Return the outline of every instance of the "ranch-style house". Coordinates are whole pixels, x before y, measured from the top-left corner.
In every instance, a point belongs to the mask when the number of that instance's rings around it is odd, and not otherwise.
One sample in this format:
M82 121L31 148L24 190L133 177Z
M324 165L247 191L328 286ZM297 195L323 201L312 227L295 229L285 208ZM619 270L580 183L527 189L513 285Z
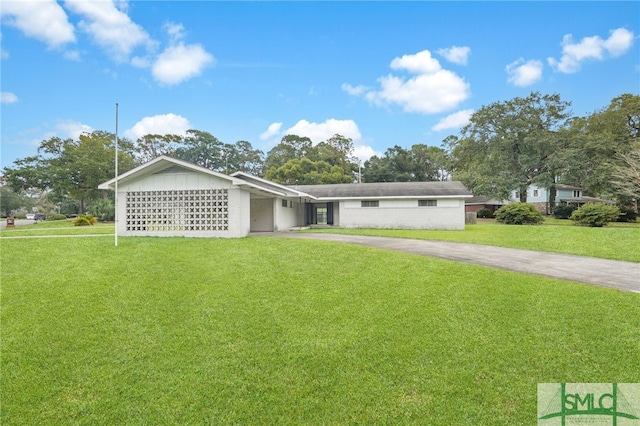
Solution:
M240 172L228 175L166 156L162 156L117 177L117 233L123 236L243 237L252 232L267 232L282 231L312 226L355 228L391 228L463 230L465 225L465 200L473 195L459 182L404 182L286 186ZM99 185L99 189L116 189L116 178Z

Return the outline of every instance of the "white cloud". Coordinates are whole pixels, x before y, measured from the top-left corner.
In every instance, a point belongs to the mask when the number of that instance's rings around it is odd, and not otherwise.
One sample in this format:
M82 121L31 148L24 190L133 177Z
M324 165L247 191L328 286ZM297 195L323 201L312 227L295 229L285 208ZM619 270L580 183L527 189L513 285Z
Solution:
M324 141L337 134L353 139L354 144L360 141L362 137L359 129L355 121L351 120L328 119L320 123L310 122L304 119L298 121L295 125L282 131L283 122L275 122L270 125L267 130L260 135L260 140L279 139L286 135L291 134L310 138L314 144Z
M634 38L634 33L624 28L619 28L611 31L608 39L604 40L598 36L585 37L579 42L575 43L571 34L564 35L562 43L562 56L559 61L554 58L548 58L548 63L556 70L565 73L573 73L579 70L582 62L588 60L605 60L605 53L612 57L617 57L627 52L633 44Z
M354 145L354 156L360 160L362 164L373 156L383 157L383 153L374 150L371 146L365 145Z
M143 136L149 134L156 134L161 135L170 134L185 135L187 130L192 129L191 123L185 118L179 115L171 113L167 114L146 117L137 122L132 128L125 131L124 135L128 138L134 141Z
M95 130L90 126L73 120L58 120L55 125L56 133L63 135L63 139L67 137L72 139L77 140L82 133L90 133Z
M376 151L370 146L363 144L361 132L354 120L348 120L328 119L320 123L310 122L306 120L300 120L293 126L287 129L282 130L283 123L279 122L272 123L267 130L260 135L260 140L267 140L276 138L278 141L285 135L292 134L304 137L308 137L314 144L327 140L336 134L352 139L354 146L354 156L358 158L363 162L367 160L374 155L382 156L382 153Z
M74 61L80 61L81 59L81 55L79 51L75 50L71 50L64 52L63 56L67 59Z
M391 69L404 69L412 73L420 74L434 73L442 69L441 68L439 61L432 57L429 50L424 50L412 55L404 55L401 57L394 58L390 64Z
M180 23L176 23L170 22L163 25L167 33L173 42L180 40L184 38L184 26Z
M449 129L458 129L464 126L469 123L469 119L474 112L474 110L470 109L465 109L467 110L462 110L455 113L451 114L444 118L440 120L437 124L432 127L432 130L439 131Z
M0 103L5 104L9 104L18 102L18 98L14 93L10 92L4 92L4 91L0 93Z
M154 61L152 65L152 74L155 79L161 83L169 85L177 84L201 74L203 69L207 66L215 64L215 58L209 53L199 44L193 44L187 45L181 41L184 37L184 28L182 24L174 23L167 23L164 27L171 39L171 43ZM143 67L150 61L146 58L135 57L131 62L136 66Z
M3 19L3 23L17 28L27 36L43 41L50 48L59 48L67 43L76 42L73 25L69 23L66 13L60 5L54 0L26 1L3 1L0 10Z
M437 53L444 57L448 61L460 65L466 65L471 51L470 47L464 46L453 46L449 48L438 49Z
M408 78L400 76L389 75L379 78L380 87L378 91L366 89L361 86L354 87L346 83L342 85L343 90L355 95L361 95L370 102L380 106L396 104L402 107L405 111L427 114L438 113L453 109L470 96L470 85L463 79L456 74L448 70L442 69L438 61L432 57L430 51L426 50L413 55L406 55L393 59L390 65L392 69L405 70L418 75Z
M262 140L267 140L279 134L281 128L283 124L282 122L275 122L270 125L266 131L260 134L259 138Z
M364 94L368 89L367 87L362 85L354 86L351 85L347 83L343 83L341 87L343 91L347 92L350 95L356 96Z
M135 48L142 45L152 48L155 43L141 26L133 22L126 13L118 9L112 1L65 0L65 6L70 10L83 16L87 20L81 20L78 24L80 28L91 36L98 45L102 47L117 61L126 61ZM120 8L125 3L119 2Z
M177 84L201 74L202 71L207 65L215 63L214 57L197 44L187 45L183 43L170 46L158 56L152 67L152 73L155 79L163 84L172 85Z
M316 123L305 120L300 120L292 127L282 132L282 135L292 134L300 136L304 136L310 138L314 143L318 143L324 141L337 134L350 138L354 141L361 139L361 133L356 123L352 120L345 120L329 119L321 123Z
M538 60L532 60L526 61L522 58L519 59L507 65L505 69L508 75L508 82L509 82L516 86L523 87L529 86L539 81L542 77L543 63Z

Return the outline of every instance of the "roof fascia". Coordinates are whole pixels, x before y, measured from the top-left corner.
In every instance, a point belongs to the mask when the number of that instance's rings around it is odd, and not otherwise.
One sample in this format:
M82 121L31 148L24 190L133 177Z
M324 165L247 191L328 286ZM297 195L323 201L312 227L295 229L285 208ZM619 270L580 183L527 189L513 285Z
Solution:
M425 199L429 198L434 199L451 199L470 198L474 197L471 195L420 195L416 196L369 196L347 197L320 197L314 198L320 201L337 200L368 200L391 199Z
M119 183L120 182L125 181L136 175L144 176L148 173L152 173L157 170L161 170L165 168L154 168L154 166L159 163L164 162L183 167L189 170L213 176L229 181L234 185L242 185L248 182L217 172L205 168L191 163L166 156L160 156L146 163L128 171L117 177ZM113 189L113 185L115 184L116 178L114 178L106 182L101 183L98 187L98 189Z
M286 196L286 192L294 192L295 196L316 199L317 197L307 193L293 189L293 188L283 185L261 178L251 175L241 171L238 171L230 175L233 177L244 181L243 182L248 182L243 180L243 177L257 181L266 185L273 186L282 189L284 192L284 194L280 194ZM266 190L266 188L260 188ZM256 183L252 185L257 185Z

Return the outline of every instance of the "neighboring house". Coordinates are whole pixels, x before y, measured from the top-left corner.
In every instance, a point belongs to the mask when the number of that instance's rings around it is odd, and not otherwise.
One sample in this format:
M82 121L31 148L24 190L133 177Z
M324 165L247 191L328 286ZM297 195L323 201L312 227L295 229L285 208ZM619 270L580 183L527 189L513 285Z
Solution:
M466 200L465 201L465 212L469 213L472 212L476 212L481 209L485 208L489 210L493 213L501 207L509 202L505 200L503 201L498 200L495 198L487 196L475 196Z
M407 228L418 229L464 229L464 201L472 195L460 182L420 182L285 186L240 172L230 176L203 168L183 161L163 156L118 176L118 216L117 231L119 235L148 236L243 237L252 232L278 231L313 225L348 227ZM115 189L116 179L99 184L100 189Z
M610 204L614 204L613 202L597 198L584 196L584 192L582 188L563 184L556 184L556 191L555 204L572 204L578 206L588 203L592 203L596 202ZM534 185L530 185L527 191L527 202L535 205L538 210L545 214L550 214L549 203L550 205L550 197L549 190L545 188L541 188ZM513 191L510 197L510 201L516 202L520 200L520 195L518 191Z

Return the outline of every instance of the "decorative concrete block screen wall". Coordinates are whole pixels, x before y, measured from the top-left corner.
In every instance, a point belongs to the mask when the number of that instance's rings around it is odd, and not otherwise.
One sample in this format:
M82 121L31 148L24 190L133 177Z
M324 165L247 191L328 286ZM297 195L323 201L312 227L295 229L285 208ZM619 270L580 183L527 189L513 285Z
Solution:
M126 191L126 231L138 232L143 231L167 231L198 232L229 231L229 195L227 189L200 189L186 190Z

